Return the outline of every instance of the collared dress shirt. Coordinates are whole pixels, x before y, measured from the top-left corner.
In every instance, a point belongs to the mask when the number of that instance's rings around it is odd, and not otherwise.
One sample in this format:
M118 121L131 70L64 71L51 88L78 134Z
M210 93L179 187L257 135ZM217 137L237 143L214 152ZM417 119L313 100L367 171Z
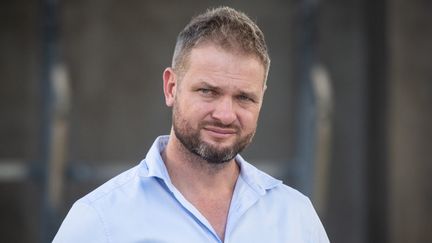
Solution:
M171 181L161 155L168 141L168 136L162 136L157 138L144 160L140 164L110 180L92 192L75 202L63 222L53 241L53 242L76 243L96 242L125 243L139 242L144 243L221 243L325 243L329 242L324 229L309 199L297 191L285 185L249 164L239 154L235 159L240 167L240 174L236 183L228 215L225 235L225 239L220 239L208 220L175 188Z

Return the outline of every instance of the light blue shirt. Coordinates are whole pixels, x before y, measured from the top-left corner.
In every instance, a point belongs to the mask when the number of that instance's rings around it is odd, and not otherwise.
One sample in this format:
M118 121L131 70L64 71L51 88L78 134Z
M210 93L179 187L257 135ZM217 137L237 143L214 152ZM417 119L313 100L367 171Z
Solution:
M140 164L110 180L75 203L64 220L53 242L81 243L92 242L128 243L133 242L172 243L188 243L223 242L218 236L206 218L176 189L172 183L160 154L167 144L168 136L162 136L157 138L146 157ZM252 166L238 154L236 161L240 167L240 175L236 183L228 215L224 243L281 243L285 242L296 243L324 243L329 242L323 227L309 199L300 193Z

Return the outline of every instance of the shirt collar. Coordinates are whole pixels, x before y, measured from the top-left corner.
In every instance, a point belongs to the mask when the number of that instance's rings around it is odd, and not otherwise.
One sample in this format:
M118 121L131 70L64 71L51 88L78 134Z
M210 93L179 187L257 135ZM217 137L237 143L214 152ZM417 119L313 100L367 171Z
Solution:
M240 175L245 182L260 195L265 195L266 191L271 189L283 183L279 180L278 180L267 174L261 171L254 166L249 163L245 160L240 155L236 155L236 161L240 167Z
M164 135L158 137L154 142L147 154L145 159L140 163L140 170L139 174L144 177L155 177L159 178L163 180L167 183L171 184L171 181L165 165L162 158L161 153L165 148L168 142L169 137L168 135ZM271 189L277 186L283 182L278 180L263 172L259 170L245 160L238 154L235 159L240 167L240 177L255 191L261 195L265 195L266 191Z
M161 153L165 148L168 142L169 137L168 135L164 135L156 138L156 139L147 154L145 159L140 163L140 175L144 177L156 177L168 182L171 181L165 165L162 158Z

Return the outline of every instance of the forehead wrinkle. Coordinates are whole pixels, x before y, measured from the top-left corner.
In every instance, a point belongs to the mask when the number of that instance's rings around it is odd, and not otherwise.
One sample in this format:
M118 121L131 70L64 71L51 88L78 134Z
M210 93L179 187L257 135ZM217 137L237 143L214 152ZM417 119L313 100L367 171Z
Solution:
M194 48L190 54L189 61L188 76L197 81L200 77L214 86L233 88L236 84L237 89L248 90L248 92L260 92L264 85L264 80L260 77L264 67L255 56L246 55L228 52L217 46L211 45L206 45Z
M251 67L250 68L240 67L234 65L230 68L227 71L225 64L221 64L217 65L218 64L214 62L212 66L203 65L204 67L200 70L204 70L206 71L215 77L219 79L228 79L235 80L246 81L245 76L245 72L248 76L252 77L254 74L255 68ZM262 80L256 80L257 82Z
M239 83L237 82L242 82L251 83L247 85L249 86L254 82L260 82L260 80L254 80L243 77L245 76L239 72L233 73L235 72L227 72L224 70L215 70L211 68L207 69L205 69L207 72L206 78L199 78L200 81L209 82L207 81L213 82L208 84L217 83L219 82L216 80L230 81L228 82L224 82L230 84L228 85Z
M265 68L258 57L254 54L244 53L235 49L233 50L228 50L224 48L217 45L211 44L205 44L207 45L198 46L192 49L188 59L189 63L187 64L191 65L192 63L200 65L204 65L205 69L211 71L215 71L218 69L224 69L226 62L235 62L239 60L239 58L253 60L256 62L249 62L247 69L249 69L248 73L252 72L252 70L260 69L262 68L265 73ZM201 61L205 61L201 59L202 55L210 55L211 59L215 59L215 61L212 61L213 66L207 66L207 63L202 63ZM232 65L229 71L234 74L240 72L237 65ZM206 49L212 49L217 51L213 53L202 53L202 50ZM244 72L246 67L244 65L240 65ZM223 57L220 55L215 55L215 53L220 53L224 54ZM223 59L223 62L217 62L216 59Z

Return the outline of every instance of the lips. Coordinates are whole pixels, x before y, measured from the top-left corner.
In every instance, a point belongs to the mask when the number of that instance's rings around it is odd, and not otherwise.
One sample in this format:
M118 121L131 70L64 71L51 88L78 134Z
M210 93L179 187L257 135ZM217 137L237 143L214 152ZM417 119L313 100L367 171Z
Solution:
M219 138L227 138L237 133L237 130L232 128L224 128L212 126L205 126L204 129L205 130L209 132L212 136Z

